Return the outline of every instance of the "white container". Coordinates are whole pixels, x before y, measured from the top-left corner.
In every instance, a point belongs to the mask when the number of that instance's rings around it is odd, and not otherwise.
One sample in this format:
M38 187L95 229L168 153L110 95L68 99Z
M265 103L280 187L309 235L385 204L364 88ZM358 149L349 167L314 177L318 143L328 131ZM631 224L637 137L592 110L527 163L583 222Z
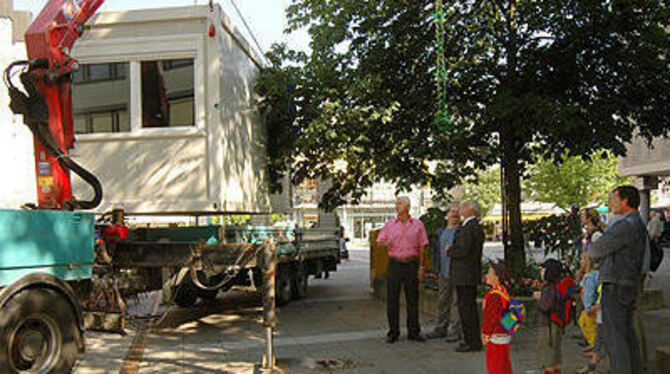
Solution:
M81 78L86 70L89 81L75 81L73 88L75 123L78 132L72 153L75 159L99 178L103 185L104 197L98 212L107 211L113 207L121 207L132 213L247 212L286 211L290 203L287 199L271 203L266 176L266 128L257 110L254 86L261 67L260 59L218 6L211 9L207 6L199 6L101 13L89 22L84 36L76 43L72 54L82 65L120 63L119 67L109 70L103 65L81 69ZM193 121L186 126L148 128L146 115L153 99L154 105L167 105L170 121ZM78 198L88 197L91 193L81 180L74 178L75 194ZM171 90L170 86L192 89L192 97L180 100L178 89ZM151 100L143 101L142 81L152 82L144 95ZM102 70L114 79L94 80ZM190 68L178 67L187 60L194 62ZM155 94L159 85L164 95ZM158 76L158 83L151 80Z

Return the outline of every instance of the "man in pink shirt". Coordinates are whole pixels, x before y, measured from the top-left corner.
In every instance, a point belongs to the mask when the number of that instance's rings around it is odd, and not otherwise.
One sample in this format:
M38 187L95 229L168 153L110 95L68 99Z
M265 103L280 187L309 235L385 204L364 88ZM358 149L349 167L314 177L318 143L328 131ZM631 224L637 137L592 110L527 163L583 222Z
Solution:
M424 225L420 220L411 218L409 213L410 203L408 197L398 197L395 202L397 218L387 222L381 231L377 239L377 243L388 248L389 262L387 278L387 314L390 330L386 338L387 343L393 343L397 341L400 335L399 324L399 302L401 287L404 288L407 308L408 339L425 343L425 339L420 333L418 301L419 293L419 282L424 276L424 250L429 243Z

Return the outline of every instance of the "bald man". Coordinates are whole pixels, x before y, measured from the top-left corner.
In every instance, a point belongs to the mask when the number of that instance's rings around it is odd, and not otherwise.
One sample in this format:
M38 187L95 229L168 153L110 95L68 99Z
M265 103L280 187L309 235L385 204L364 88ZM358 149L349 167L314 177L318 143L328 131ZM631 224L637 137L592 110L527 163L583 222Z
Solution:
M386 341L391 344L397 341L400 335L399 324L399 301L401 289L404 288L407 311L408 340L425 342L425 338L420 334L419 315L419 282L424 276L424 251L429 242L424 225L420 220L412 218L409 213L410 201L407 197L398 197L395 204L397 217L385 224L377 239L377 243L388 248L389 262L387 278L387 316L389 324L389 330Z

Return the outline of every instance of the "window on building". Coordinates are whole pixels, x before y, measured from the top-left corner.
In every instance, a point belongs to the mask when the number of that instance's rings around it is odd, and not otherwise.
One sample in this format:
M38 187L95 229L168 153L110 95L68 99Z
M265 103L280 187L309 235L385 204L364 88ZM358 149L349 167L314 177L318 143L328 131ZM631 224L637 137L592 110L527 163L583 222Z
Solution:
M195 122L194 97L194 59L175 59L169 60L142 61L141 67L142 127L147 128L194 126Z
M72 93L74 126L76 134L108 133L130 132L130 80L127 73L129 63L124 63L92 64L83 64L73 75Z
M73 72L73 81L75 84L79 84L99 81L112 80L124 80L127 74L128 64L127 62L125 63L114 63L92 64L85 64L80 66L80 68Z

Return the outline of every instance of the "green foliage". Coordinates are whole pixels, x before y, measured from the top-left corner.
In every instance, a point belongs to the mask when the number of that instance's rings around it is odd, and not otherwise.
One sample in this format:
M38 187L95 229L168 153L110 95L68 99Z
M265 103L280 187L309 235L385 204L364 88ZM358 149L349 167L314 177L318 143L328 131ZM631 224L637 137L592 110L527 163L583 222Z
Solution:
M220 224L228 226L241 226L248 225L251 218L251 216L249 215L223 215Z
M606 203L608 195L617 185L627 184L628 180L619 176L618 169L618 158L608 151L595 152L586 159L576 156L569 156L567 151L556 158L546 158L538 157L528 170L528 177L525 181L524 187L528 189L531 197L535 200L555 204L564 210L568 211L571 204L575 203L583 207L596 203L601 205Z
M610 149L616 156L622 155L635 130L646 139L667 134L670 129L670 69L667 58L670 42L666 28L670 23L667 5L657 0L596 1L552 0L473 1L445 0L444 45L447 73L442 85L449 94L447 103L437 102L434 74L436 70L435 33L431 9L422 1L293 0L287 11L288 31L307 27L311 39L309 56L276 48L269 55L272 67L261 72L258 91L264 96L265 115L272 123L270 130L289 139L270 143L272 159L270 177L279 178L289 171L294 183L316 176L333 182L320 204L329 210L350 200L355 204L373 183L384 179L405 190L413 185L430 185L440 196L464 178L498 163L504 166L513 244L518 262L524 264L521 242L520 190L519 181L524 167L539 152L555 158L567 151L569 155L588 155L600 149ZM452 120L447 132L434 122L437 110L447 106ZM287 103L292 103L296 111L285 117ZM286 90L288 81L294 89Z
M321 201L322 207L333 208L345 202L347 196L355 203L363 196L365 189L382 180L395 183L401 189L407 189L414 185L430 185L442 196L463 177L472 174L480 161L452 170L441 164L432 169L427 161L445 159L436 154L457 146L433 124L435 107L434 56L431 51L434 41L431 13L422 2L294 1L287 11L289 30L307 26L312 39L312 51L308 58L277 46L271 53L271 61L281 63L261 72L258 92L284 93L288 75L295 84L289 99L266 98L264 103L269 120L278 121L272 115L274 107L283 108L286 102L292 101L297 111L295 116L280 121L296 134L290 156L283 150L271 153L283 156L275 159L285 161L285 169L276 168L270 175L277 177L289 170L294 182L316 177L332 180L332 186ZM475 154L475 143L471 146L460 143L459 149Z
M428 211L419 218L423 223L427 233L430 243L429 248L426 254L427 258L431 258L431 252L435 245L436 237L437 230L442 227L446 227L446 212L438 208L429 208Z
M428 237L432 240L435 236L438 229L446 226L446 211L439 208L432 207L428 209L426 213L419 218L423 223L427 233Z
M270 216L271 225L273 225L276 223L280 221L282 221L286 218L284 214L282 213L272 213Z
M524 268L519 271L514 272L510 280L505 285L508 291L513 297L528 296L532 296L533 292L537 290L535 285L537 280L539 281L540 270L539 265L533 261L529 261ZM478 289L479 296L483 298L490 288L488 285L484 285ZM484 279L488 271L490 265L488 261L487 261L482 264L482 278Z
M500 167L493 167L481 172L473 177L466 178L466 181L463 185L463 199L473 199L478 201L482 207L482 216L484 216L493 208L495 204L500 203L501 199L501 188Z
M562 262L574 270L578 267L579 261L576 248L581 246L581 226L579 217L570 215L552 215L543 218L525 223L523 228L524 236L532 243L543 243L545 247L545 255L552 253L556 253Z
M286 50L285 46L279 45L273 45L272 49L267 56L271 66L262 70L259 80L256 86L256 91L261 97L258 108L265 119L267 129L268 177L270 184L270 193L280 193L282 189L282 180L291 165L291 160L296 151L295 142L298 135L298 129L294 125L294 118L296 114L296 105L294 97L294 92L300 73L300 69L294 66L283 66L283 61L304 61L307 57L302 53Z

